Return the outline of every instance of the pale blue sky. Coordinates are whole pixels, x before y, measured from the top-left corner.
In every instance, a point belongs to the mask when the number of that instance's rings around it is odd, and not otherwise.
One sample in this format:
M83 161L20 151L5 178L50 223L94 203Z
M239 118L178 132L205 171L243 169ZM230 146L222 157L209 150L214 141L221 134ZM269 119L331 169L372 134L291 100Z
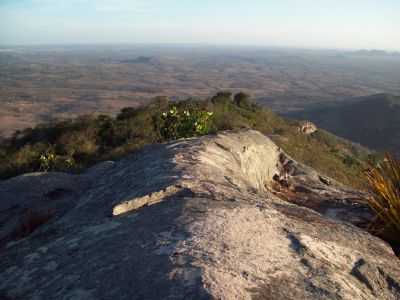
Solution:
M282 46L310 48L374 48L392 50L400 50L400 0L235 0L64 0L0 0L0 44L114 43L192 43Z

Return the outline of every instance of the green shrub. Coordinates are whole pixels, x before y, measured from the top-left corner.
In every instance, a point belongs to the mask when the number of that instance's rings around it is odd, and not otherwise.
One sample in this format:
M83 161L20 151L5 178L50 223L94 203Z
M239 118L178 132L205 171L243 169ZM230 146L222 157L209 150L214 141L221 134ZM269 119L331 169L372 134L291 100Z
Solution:
M185 138L194 136L199 135L203 135L209 133L210 129L210 121L213 114L212 112L193 110L184 110L179 112L175 105L171 109L166 112L162 113L162 120L160 128L160 132L163 137L168 140L173 139Z
M238 107L250 110L255 110L257 109L257 105L251 100L250 95L246 94L242 92L239 92L239 93L235 95L233 101Z
M56 144L60 146L56 148L61 155L62 154L68 155L74 157L89 156L94 154L97 152L98 146L97 142L98 130L94 124L92 126L86 127L76 130L70 130L64 133L57 139Z
M39 159L40 163L40 170L44 172L45 172L49 171L54 168L56 159L55 156L55 154L51 152L49 152L41 155Z
M353 157L347 154L346 153L343 159L343 163L349 167L353 166L353 165L357 164L357 160Z
M57 170L61 171L67 171L72 169L76 166L74 158L66 156L60 156L51 151L49 151L45 153L40 155L39 159L40 165L39 170L43 172L53 171Z
M140 114L140 110L132 107L128 107L121 109L120 113L117 116L117 120L124 120L129 119L135 117L139 112Z
M218 104L229 105L231 102L232 104L232 93L230 92L218 92L216 95L211 98L211 102L214 104Z
M39 159L40 155L49 149L47 144L41 143L36 143L32 145L31 144L27 144L22 147L15 152L11 152L12 166L15 172L19 173L26 172L30 172L39 170L40 163Z

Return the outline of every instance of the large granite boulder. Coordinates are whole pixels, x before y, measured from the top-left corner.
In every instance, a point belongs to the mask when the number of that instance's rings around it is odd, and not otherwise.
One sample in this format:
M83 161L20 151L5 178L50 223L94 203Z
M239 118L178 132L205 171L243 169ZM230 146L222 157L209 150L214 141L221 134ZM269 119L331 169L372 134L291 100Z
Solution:
M352 218L340 218L337 207L351 216L359 215L368 219L366 208L355 200L360 194L290 159L268 138L254 130L235 133L227 132L216 135L179 141L169 144L151 146L121 161L103 163L80 175L70 175L55 173L25 175L0 183L1 212L2 244L0 251L0 299L275 299L400 299L400 263L388 244L350 223ZM23 210L49 208L53 211L51 217L29 235L16 240L14 234L18 226L18 219ZM278 183L293 192L332 195L332 199L326 196L322 206L314 196L313 205L280 196L283 192L272 187Z

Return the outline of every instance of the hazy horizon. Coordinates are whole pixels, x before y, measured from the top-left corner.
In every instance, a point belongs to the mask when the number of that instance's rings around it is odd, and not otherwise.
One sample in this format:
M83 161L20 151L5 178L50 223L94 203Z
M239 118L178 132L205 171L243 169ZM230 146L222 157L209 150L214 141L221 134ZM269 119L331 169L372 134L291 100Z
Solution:
M250 3L240 0L233 3L229 0L193 2L154 0L116 0L73 0L67 1L35 0L5 1L0 2L0 40L2 45L39 45L148 44L227 46L231 45L244 46L313 49L352 50L359 49L380 49L390 51L400 51L400 40L398 36L400 25L397 14L400 9L400 1L384 0L378 1L368 0L336 1L326 0L319 3L309 0L254 1Z
M306 51L329 52L346 52L369 51L382 51L394 54L400 54L400 49L370 48L338 48L330 47L282 46L275 46L256 44L231 44L227 43L223 44L203 43L160 43L156 42L138 43L108 42L98 43L92 42L84 43L86 42L44 43L0 43L0 51L9 50L13 48L25 48L40 49L40 48L48 50L52 48L84 48L88 50L92 49L94 47L103 47L104 49L117 47L128 48L144 48L158 47L160 51L169 48L179 50L187 49L206 50L239 50L264 50L262 49L273 51Z

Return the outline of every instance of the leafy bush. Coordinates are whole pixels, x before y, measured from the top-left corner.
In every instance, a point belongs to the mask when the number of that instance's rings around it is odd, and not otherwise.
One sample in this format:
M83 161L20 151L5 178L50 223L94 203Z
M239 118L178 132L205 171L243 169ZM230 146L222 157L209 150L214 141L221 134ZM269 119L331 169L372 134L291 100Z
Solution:
M257 105L250 99L250 95L246 94L242 92L240 92L234 96L233 102L239 107L252 110L257 109Z
M39 159L40 161L40 170L46 172L52 169L53 169L54 166L56 161L54 153L51 152L47 152L49 153L42 154Z
M223 92L219 92L214 96L211 98L211 102L214 104L218 104L229 105L232 101L232 93L230 92L226 92L227 91Z
M377 166L367 171L367 180L373 197L368 198L368 203L372 210L374 210L379 220L379 224L383 224L383 226L377 230L388 239L396 242L400 242L400 161L388 154L387 154L384 161Z
M41 154L39 158L40 164L39 170L45 172L51 171L55 170L66 171L73 169L75 166L75 162L73 158L71 157L64 157L57 155L53 152L52 151L48 151L47 153Z
M132 107L127 107L122 109L121 109L120 113L117 115L117 119L120 120L124 120L132 118L136 116L136 115L141 111L137 109ZM109 119L108 120L109 116L106 121L110 121L111 118ZM105 119L103 116L102 119Z
M346 153L343 159L343 163L346 165L350 167L358 163L356 159L353 157L347 154Z
M175 139L191 137L192 136L208 134L210 130L210 121L213 114L212 112L193 110L183 110L181 113L174 105L169 111L162 113L162 122L160 128L160 132L162 136L166 139Z

